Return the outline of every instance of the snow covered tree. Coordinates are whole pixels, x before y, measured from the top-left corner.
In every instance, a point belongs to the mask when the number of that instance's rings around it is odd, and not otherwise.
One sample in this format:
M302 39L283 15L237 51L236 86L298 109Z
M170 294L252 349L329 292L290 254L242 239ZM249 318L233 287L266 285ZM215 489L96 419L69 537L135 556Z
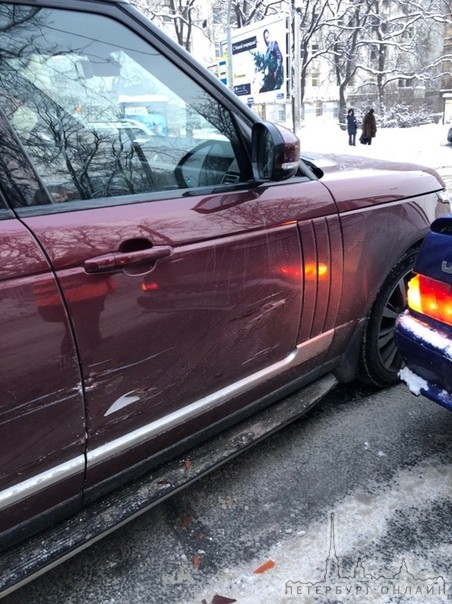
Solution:
M340 114L345 115L347 98L355 103L374 104L382 114L391 97L420 108L425 100L438 101L438 93L444 60L443 34L445 25L451 22L450 2L443 0L384 0L338 1L329 5L335 17L327 24L328 30L323 47L329 61L339 90Z
M231 24L236 27L240 28L263 19L268 16L278 13L281 8L281 0L231 0ZM224 6L227 12L228 0L218 0L219 4Z
M396 103L419 108L426 104L438 111L440 100L440 88L452 90L452 0L214 0L212 4L205 0L131 0L139 9L172 34L179 44L192 51L194 29L199 29L215 45L224 39L229 16L231 28L238 29L271 15L286 12L292 16L292 61L293 69L292 82L299 106L303 106L305 99L315 102L316 95L320 99L325 86L338 96L340 117L344 116L347 104L361 105L372 104L381 116L386 107ZM317 88L313 90L314 80L318 81Z
M143 13L159 25L172 30L177 42L187 50L191 50L193 28L196 27L202 28L205 20L200 14L198 0L131 0L132 4L138 8Z

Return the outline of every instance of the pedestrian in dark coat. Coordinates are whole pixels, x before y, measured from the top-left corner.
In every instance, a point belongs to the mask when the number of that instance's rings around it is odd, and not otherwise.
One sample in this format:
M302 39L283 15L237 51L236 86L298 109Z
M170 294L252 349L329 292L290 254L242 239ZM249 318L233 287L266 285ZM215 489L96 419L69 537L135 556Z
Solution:
M363 144L371 145L372 138L374 138L376 134L376 122L374 114L374 109L370 108L364 117L362 127L362 135L361 137Z
M347 121L347 130L349 137L349 145L355 146L357 128L357 124L353 109L349 109L346 117Z

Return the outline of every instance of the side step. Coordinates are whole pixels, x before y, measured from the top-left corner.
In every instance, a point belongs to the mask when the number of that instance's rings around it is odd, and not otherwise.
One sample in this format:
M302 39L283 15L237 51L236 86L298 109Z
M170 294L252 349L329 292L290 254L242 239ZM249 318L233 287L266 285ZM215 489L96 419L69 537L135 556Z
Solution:
M301 416L337 385L337 380L330 374L292 395L256 414L178 457L154 471L98 500L67 520L0 554L0 599L47 571L68 559L196 480L204 476L224 463Z

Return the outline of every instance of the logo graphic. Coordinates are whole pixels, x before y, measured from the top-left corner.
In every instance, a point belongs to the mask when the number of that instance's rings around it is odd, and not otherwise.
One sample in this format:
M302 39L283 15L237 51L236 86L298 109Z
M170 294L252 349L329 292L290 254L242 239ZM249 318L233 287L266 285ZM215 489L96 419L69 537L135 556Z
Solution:
M402 596L421 597L446 595L446 586L445 579L441 576L420 578L415 576L409 569L403 557L399 570L393 576L373 575L367 572L360 558L353 567L350 575L341 572L341 563L336 551L334 513L330 513L330 534L328 555L325 561L325 570L321 578L317 582L288 581L285 586L285 597L310 596L332 597L340 595L371 596Z
M452 263L448 263L447 261L442 261L441 270L446 273L451 274L452 274Z

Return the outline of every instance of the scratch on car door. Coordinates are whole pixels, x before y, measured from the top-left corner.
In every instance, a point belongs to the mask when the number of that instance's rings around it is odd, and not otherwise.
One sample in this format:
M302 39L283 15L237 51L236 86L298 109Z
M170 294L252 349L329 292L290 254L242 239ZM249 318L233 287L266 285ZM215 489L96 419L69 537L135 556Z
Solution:
M140 396L133 393L136 391L130 391L117 399L109 408L106 412L105 416L109 415L123 408L140 400Z

